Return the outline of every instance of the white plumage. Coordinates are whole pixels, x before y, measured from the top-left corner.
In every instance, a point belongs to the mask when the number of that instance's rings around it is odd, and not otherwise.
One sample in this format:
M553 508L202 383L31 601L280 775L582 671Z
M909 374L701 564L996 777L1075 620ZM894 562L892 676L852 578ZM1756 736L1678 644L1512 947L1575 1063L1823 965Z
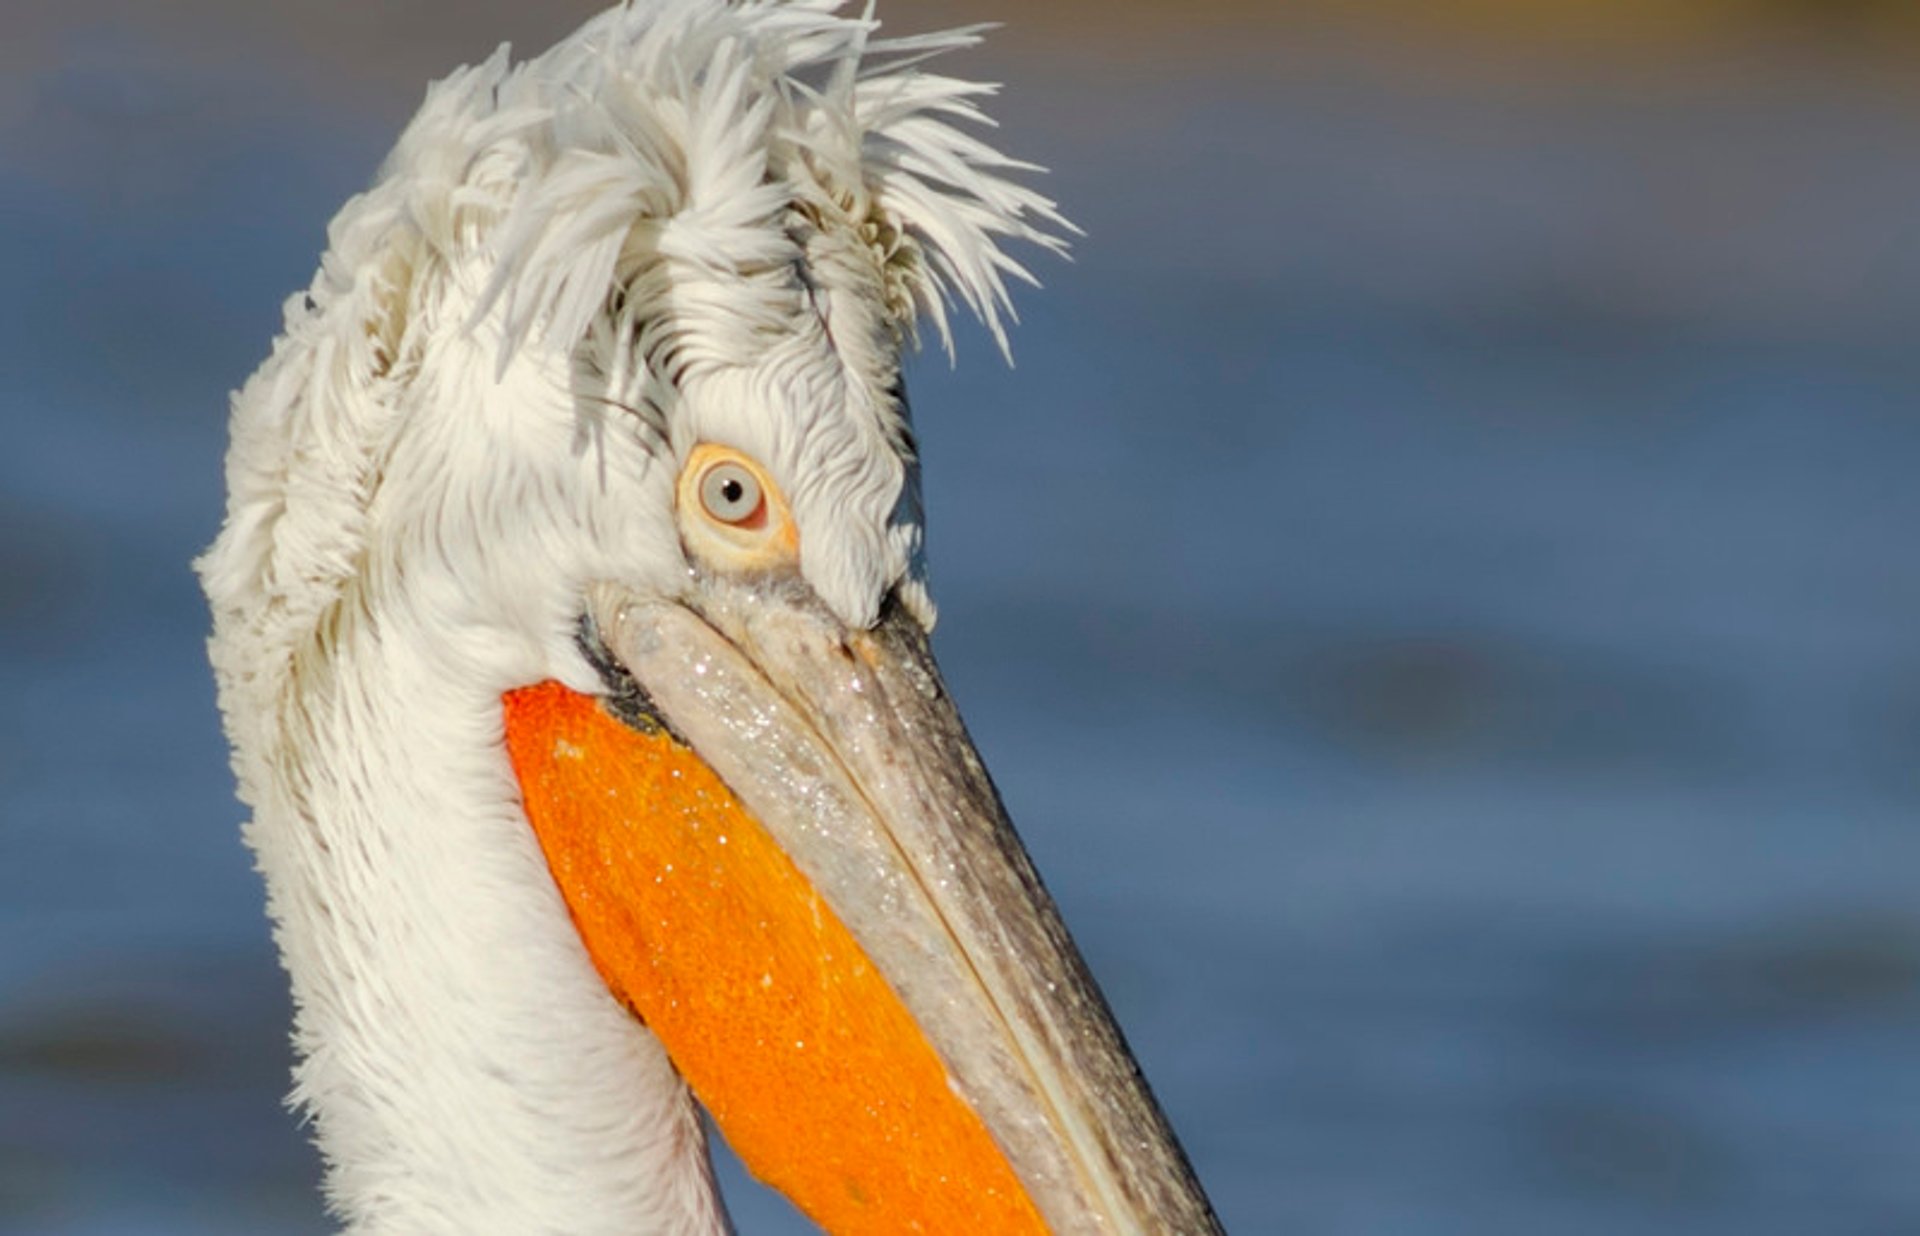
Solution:
M1004 345L1008 279L1026 275L1001 246L1010 239L1058 250L1065 225L1048 201L1008 178L1021 169L964 131L985 88L927 71L925 58L975 42L970 30L888 41L832 0L638 0L599 17L543 56L514 66L505 51L434 86L372 187L341 209L311 289L291 300L272 357L234 399L227 524L199 567L216 619L211 647L240 788L297 1007L297 1102L313 1119L333 1207L352 1232L699 1233L723 1227L692 1102L657 1043L615 1002L589 962L532 835L502 748L501 694L549 678L587 694L603 686L576 643L584 593L598 580L672 598L690 571L671 516L677 462L697 442L722 443L758 459L787 494L803 538L805 584L850 629L869 625L890 592L929 625L914 454L898 389L900 351L923 320L950 346L948 302L966 305Z

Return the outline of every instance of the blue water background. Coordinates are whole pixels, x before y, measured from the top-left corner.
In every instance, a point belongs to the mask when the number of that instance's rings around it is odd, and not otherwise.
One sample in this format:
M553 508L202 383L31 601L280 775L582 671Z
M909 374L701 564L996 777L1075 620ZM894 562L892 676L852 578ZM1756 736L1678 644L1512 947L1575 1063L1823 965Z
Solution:
M1048 186L1089 231L1072 264L1042 263L1008 371L976 332L915 365L944 665L991 767L1230 1229L1244 1233L1882 1234L1920 1231L1920 356L1920 175L1912 92L1815 57L1632 77L1420 71L1359 45L1227 48L1214 60L1082 59L1012 43L985 62L1010 84L1005 143L1054 167ZM286 1003L244 851L201 645L206 616L186 564L218 527L226 394L266 352L284 295L307 281L331 210L369 177L410 103L313 72L76 23L0 99L0 1003L0 1232L33 1236L324 1231L311 1153L283 1111ZM725 1167L743 1231L808 1229Z

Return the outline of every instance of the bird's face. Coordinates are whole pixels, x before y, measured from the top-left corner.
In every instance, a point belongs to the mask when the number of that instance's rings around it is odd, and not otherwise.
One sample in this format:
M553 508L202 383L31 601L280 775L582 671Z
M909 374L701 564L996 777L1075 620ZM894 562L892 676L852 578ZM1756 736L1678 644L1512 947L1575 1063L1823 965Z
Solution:
M584 420L624 462L601 470L575 456L557 469L577 491L559 509L587 516L549 540L606 538L608 526L632 526L633 564L621 564L619 537L591 564L549 573L564 631L549 638L549 672L503 693L504 735L529 820L584 944L609 990L658 1038L748 1165L831 1230L1078 1230L1150 1213L1134 1147L1158 1136L1117 1035L1024 856L927 648L930 612L919 567L920 520L894 340L871 337L860 355L843 354L816 303L828 276L797 266L794 324L757 363L696 369L636 400L573 390L574 443ZM611 474L633 476L628 492L608 493Z
M671 570L578 581L574 647L599 680L585 692L551 681L505 694L506 739L531 824L602 980L659 1039L749 1166L832 1230L1041 1230L1034 1187L1050 1193L1056 1221L1079 1173L1053 1135L1033 1136L1045 1110L978 969L1015 960L975 934L998 919L1002 899L1032 918L1035 892L1009 861L1023 862L928 654L909 459L870 428L877 419L836 375L809 384L735 371L667 407L647 501L659 526L671 528ZM816 375L846 367L811 329L782 358L810 349ZM777 406L742 416L755 397ZM998 1135L987 1118L1013 1119Z

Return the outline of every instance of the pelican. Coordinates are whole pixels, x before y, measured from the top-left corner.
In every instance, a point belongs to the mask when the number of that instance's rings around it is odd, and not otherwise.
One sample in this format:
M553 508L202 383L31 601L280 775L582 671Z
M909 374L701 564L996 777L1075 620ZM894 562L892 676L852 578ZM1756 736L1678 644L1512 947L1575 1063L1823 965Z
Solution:
M312 285L289 300L273 354L233 399L224 528L197 566L215 616L210 650L247 825L296 1008L294 1103L312 1123L332 1212L350 1233L707 1233L729 1228L709 1170L701 1106L753 1172L833 1233L1213 1232L1219 1224L1001 807L928 652L933 620L902 356L928 326L951 351L950 306L975 313L1004 350L1013 242L1058 251L1070 227L976 131L985 87L931 72L928 58L976 43L976 29L894 39L832 0L631 0L524 64L501 52L434 85L372 186L342 207Z

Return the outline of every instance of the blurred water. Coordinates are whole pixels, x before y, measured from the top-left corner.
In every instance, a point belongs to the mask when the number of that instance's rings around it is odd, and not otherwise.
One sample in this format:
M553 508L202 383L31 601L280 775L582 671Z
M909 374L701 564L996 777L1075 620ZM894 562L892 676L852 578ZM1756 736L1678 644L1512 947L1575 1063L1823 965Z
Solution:
M1920 771L1920 492L1920 359L1908 343L1920 297L1910 114L1827 76L1722 78L1693 94L1477 89L1393 80L1362 62L1276 61L1279 83L1083 65L1071 73L1008 54L1010 144L1056 166L1052 186L1091 235L1024 310L1012 373L969 337L958 372L931 354L915 370L946 667L984 752L1231 1230L1253 1233L1881 1233L1920 1230ZM0 134L0 404L8 433L0 468L0 880L0 1232L31 1234L323 1231L310 1153L283 1112L285 1003L237 827L200 641L206 619L185 565L217 526L225 394L264 353L283 293L306 282L327 214L370 173L399 117L278 91L272 67L187 65L104 32L74 37ZM745 1231L806 1230L726 1169Z

